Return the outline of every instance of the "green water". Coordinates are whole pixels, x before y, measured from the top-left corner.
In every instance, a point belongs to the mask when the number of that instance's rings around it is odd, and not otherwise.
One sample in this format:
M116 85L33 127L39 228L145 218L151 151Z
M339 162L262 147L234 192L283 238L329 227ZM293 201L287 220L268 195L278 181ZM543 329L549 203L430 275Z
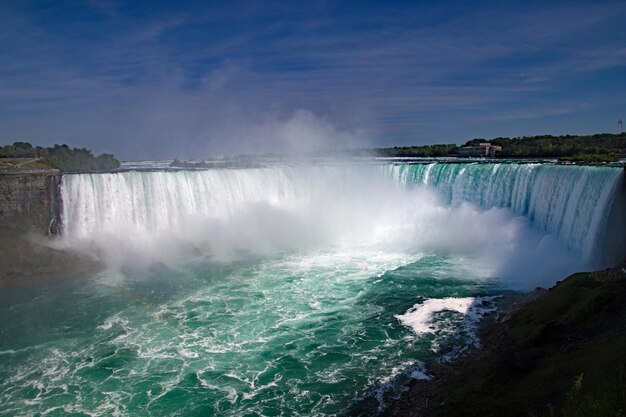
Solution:
M334 250L330 252L293 253L270 257L218 263L205 259L191 259L172 267L163 265L135 271L110 272L38 288L5 290L0 298L0 416L28 415L71 416L99 415L208 416L374 415L412 371L418 377L423 361L457 349L470 342L471 335L453 332L464 320L462 315L448 312L438 316L435 332L418 336L395 317L428 298L465 297L497 291L486 285L469 260L411 254Z

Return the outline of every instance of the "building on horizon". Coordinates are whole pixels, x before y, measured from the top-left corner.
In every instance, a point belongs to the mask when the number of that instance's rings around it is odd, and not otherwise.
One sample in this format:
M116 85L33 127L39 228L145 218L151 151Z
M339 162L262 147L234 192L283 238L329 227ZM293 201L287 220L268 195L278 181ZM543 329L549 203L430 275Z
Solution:
M502 150L502 146L493 145L490 143L486 142L473 146L464 146L459 148L459 156L472 157L495 157L496 153Z

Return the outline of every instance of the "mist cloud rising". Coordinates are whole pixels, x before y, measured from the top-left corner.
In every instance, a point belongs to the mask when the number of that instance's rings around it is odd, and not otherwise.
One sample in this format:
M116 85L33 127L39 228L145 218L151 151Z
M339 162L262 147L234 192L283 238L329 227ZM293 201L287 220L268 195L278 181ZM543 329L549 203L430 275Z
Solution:
M299 109L286 119L282 119L275 117L268 118L256 125L239 127L234 127L230 130L217 131L227 142L240 144L239 149L243 149L252 153L268 153L273 152L282 153L302 153L326 150L338 150L364 145L364 137L353 131L339 131L326 117L319 117L307 110Z

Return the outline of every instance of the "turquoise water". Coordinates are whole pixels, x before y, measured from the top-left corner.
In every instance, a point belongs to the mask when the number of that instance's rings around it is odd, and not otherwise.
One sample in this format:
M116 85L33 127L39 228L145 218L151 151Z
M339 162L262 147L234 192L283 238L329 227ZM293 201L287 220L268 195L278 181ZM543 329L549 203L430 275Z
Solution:
M417 259L402 255L371 253L350 255L324 252L226 264L196 261L173 268L162 266L132 273L105 273L87 282L71 282L48 286L37 293L5 294L0 312L0 403L2 416L29 415L152 415L156 416L331 415L375 412L394 391L395 384L406 380L405 374L421 370L421 361L435 356L433 342L444 343L436 349L439 355L471 343L471 333L453 336L453 331L464 319L459 313L441 315L437 333L418 336L396 318L424 298L465 297L494 292L478 279L469 279L461 261L433 256Z
M623 172L617 168L569 167L535 164L430 164L280 165L251 169L66 175L63 182L64 234L54 245L98 257L107 267L103 272L36 287L4 290L0 295L0 416L31 415L64 416L299 416L374 415L399 393L408 378L427 378L424 362L449 359L478 343L473 330L483 314L493 308L492 297L510 289L548 285L574 271L603 263L595 254L604 242L615 191Z

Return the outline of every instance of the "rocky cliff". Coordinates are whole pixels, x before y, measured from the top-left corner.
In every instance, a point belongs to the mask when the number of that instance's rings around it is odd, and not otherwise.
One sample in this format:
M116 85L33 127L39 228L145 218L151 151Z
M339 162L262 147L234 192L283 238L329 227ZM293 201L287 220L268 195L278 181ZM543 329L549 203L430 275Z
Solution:
M62 175L59 170L47 169L39 169L35 170L23 170L16 172L0 173L0 233L23 233L34 232L40 234L56 234L60 225L61 201L59 187Z

